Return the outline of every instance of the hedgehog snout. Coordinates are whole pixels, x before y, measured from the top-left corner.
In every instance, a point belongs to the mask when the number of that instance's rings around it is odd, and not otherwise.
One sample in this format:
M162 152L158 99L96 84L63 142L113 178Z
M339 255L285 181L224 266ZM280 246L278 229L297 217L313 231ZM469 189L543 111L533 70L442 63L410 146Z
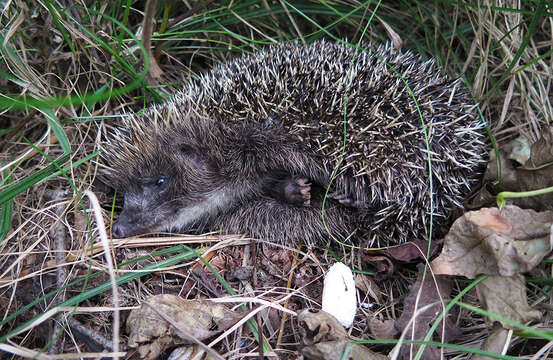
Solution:
M118 221L114 223L112 231L112 234L114 238L124 238L125 236L126 229L122 223Z
M135 233L136 231L132 231L136 226L136 222L130 217L125 215L125 212L120 214L120 215L118 220L113 224L112 234L114 238L122 238L126 237L131 236L133 232Z
M142 213L139 208L133 207L129 207L125 206L124 210L120 213L118 220L113 224L112 234L114 238L122 238L136 235L144 232L147 227L144 220L140 214Z

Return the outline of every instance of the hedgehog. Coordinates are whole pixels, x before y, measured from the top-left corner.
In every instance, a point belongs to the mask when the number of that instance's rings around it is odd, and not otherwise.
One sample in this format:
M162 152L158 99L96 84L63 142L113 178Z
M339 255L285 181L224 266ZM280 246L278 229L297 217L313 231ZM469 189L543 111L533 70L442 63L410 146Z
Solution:
M475 114L475 106L460 80L449 80L432 60L422 60L420 56L396 50L388 43L357 48L346 43L320 40L307 46L294 42L272 45L252 54L244 55L220 64L191 81L164 103L151 106L140 113L122 115L122 125L108 133L103 153L110 184L124 194L123 209L113 227L113 236L119 238L160 231L198 232L216 231L239 234L283 244L314 243L331 239L374 247L398 244L414 239L428 239L441 233L481 177L487 156L485 127Z

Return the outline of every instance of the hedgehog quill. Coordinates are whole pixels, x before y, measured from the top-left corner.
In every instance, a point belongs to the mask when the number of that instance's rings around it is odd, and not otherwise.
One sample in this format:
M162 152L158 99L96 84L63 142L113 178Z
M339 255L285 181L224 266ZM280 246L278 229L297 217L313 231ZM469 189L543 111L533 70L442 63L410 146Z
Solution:
M432 199L434 236L444 230L454 209L462 207L461 203L481 177L487 156L485 129L476 116L472 102L460 81L447 79L433 61L424 61L409 52L398 52L389 45L369 45L365 53L345 44L319 41L307 46L291 43L270 46L252 55L246 55L219 65L188 84L165 103L148 108L143 113L124 116L122 126L109 136L102 155L109 167L108 176L113 186L124 194L124 207L113 229L114 237L127 237L149 232L170 231L218 231L243 234L279 243L294 244L300 241L314 243L332 237L372 246L383 246L404 242L414 238L427 239ZM433 191L430 195L429 154L431 159ZM328 187L329 192L322 217L323 200ZM425 123L428 141L423 130L421 114Z

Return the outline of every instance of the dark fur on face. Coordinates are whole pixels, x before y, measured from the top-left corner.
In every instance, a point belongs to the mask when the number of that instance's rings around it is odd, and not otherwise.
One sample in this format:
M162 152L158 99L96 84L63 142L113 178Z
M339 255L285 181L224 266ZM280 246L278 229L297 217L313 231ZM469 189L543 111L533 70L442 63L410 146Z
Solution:
M129 156L124 171L111 173L112 183L124 193L124 209L114 227L113 234L117 237L126 237L148 232L185 229L201 231L215 228L236 233L252 233L262 236L278 233L287 241L297 241L303 239L314 241L314 233L324 237L325 225L321 217L323 189L328 186L329 178L316 160L317 156L308 149L279 133L269 131L263 125L247 126L203 119L192 126L179 126L164 130L151 139L147 149L140 149L140 156ZM329 199L325 210L329 231L334 231L341 240L348 235L348 210ZM310 184L313 201L308 207L291 201L284 192L288 180L297 178L302 175L314 181Z

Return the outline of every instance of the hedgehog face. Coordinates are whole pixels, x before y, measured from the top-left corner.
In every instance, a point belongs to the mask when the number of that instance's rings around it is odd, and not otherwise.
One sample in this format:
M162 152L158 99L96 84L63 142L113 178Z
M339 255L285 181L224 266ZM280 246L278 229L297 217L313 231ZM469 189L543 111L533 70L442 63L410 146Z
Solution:
M124 196L124 208L113 228L113 236L118 238L127 237L149 232L188 229L201 226L203 222L216 214L226 201L226 196L217 180L218 167L207 151L197 144L179 142L175 140L183 137L174 135L170 137L162 137L154 141L156 151L133 157L134 161L127 163L125 173L112 179ZM130 173L127 169L134 169Z

